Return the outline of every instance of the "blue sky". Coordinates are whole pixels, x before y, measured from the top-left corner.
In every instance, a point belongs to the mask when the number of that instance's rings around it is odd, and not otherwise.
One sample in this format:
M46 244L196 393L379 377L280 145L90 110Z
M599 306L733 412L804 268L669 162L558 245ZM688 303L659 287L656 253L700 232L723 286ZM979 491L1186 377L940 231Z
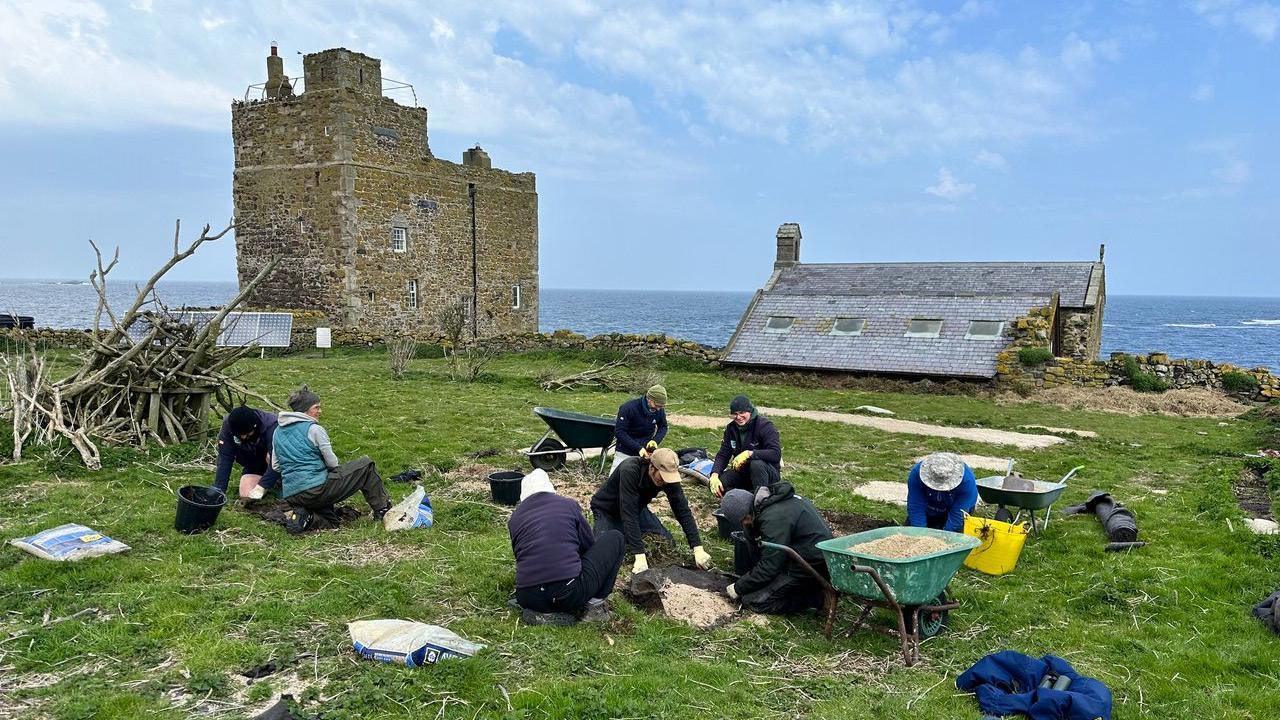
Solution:
M385 77L411 82L430 115L430 141L435 155L454 160L478 141L502 168L538 173L542 282L545 287L754 289L769 273L778 223L801 222L805 261L1092 259L1106 242L1110 293L1275 295L1280 155L1280 3L1263 0L1051 2L953 2L617 3L582 0L343 3L0 0L0 245L3 277L80 277L91 267L88 239L121 247L120 278L143 277L166 256L175 217L191 230L232 216L229 103L265 77L265 50L276 39L290 75L301 74L298 53L343 46L383 58ZM180 279L234 280L234 252L230 242L207 248L173 272Z

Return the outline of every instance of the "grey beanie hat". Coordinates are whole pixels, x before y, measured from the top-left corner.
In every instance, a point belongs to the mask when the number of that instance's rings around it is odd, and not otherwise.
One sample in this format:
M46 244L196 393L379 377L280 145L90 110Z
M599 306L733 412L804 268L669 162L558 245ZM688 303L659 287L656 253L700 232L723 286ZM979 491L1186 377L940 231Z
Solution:
M749 492L741 489L732 489L725 493L719 509L712 514L718 517L723 518L736 527L741 525L742 519L751 513L755 497Z
M304 413L320 402L319 396L310 390L308 386L304 384L291 394L288 398L287 403L291 410Z
M746 395L737 395L732 400L729 407L731 413L742 412L750 412L754 411L754 407Z

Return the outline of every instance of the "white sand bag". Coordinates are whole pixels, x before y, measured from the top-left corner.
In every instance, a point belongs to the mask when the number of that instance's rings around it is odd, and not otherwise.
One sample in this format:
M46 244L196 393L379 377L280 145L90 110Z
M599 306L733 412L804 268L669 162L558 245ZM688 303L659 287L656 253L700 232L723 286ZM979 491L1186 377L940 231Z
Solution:
M82 525L76 524L65 524L30 536L11 540L10 544L43 559L55 561L76 561L86 558L118 553L130 550L129 546Z
M365 658L379 661L416 667L437 662L444 659L470 657L486 646L471 642L443 627L412 621L392 619L381 619L350 622L348 628L355 650Z
M427 497L423 486L419 484L406 498L392 507L383 517L384 530L391 531L424 527L430 527L433 523L434 514L429 497Z

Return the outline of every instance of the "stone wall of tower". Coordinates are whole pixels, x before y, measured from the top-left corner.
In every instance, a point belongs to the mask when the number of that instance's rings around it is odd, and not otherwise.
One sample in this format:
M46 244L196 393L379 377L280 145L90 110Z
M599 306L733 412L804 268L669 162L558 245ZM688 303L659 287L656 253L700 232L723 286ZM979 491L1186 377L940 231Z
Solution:
M237 163L233 191L236 210L238 269L242 285L274 256L283 260L249 301L255 307L315 310L325 313L334 325L379 328L387 332L435 326L443 305L461 300L473 307L479 335L536 331L538 318L538 248L536 183L532 173L512 173L475 161L460 165L433 157L428 143L426 109L404 106L372 92L371 76L382 82L376 60L350 51L333 50L306 57L305 92L295 97L236 103L231 112ZM472 185L474 189L475 288L473 284ZM393 246L397 228L403 229L404 251ZM416 308L410 300L410 280L416 283ZM476 148L467 157L488 157ZM518 286L519 306L513 304Z

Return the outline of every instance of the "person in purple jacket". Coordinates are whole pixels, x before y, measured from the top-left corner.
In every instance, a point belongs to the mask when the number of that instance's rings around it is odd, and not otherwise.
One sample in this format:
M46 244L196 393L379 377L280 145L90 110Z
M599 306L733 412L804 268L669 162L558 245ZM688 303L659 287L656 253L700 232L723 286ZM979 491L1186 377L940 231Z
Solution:
M908 477L907 526L926 527L954 532L963 532L965 515L973 511L978 497L975 477L971 469L956 454L942 452L929 455L913 467Z
M544 471L536 470L523 479L520 501L507 523L516 566L515 599L525 613L526 623L554 622L548 614L579 615L583 621L606 621L611 617L605 600L612 591L624 556L625 544L623 533L610 529L595 536L577 501L558 495Z

